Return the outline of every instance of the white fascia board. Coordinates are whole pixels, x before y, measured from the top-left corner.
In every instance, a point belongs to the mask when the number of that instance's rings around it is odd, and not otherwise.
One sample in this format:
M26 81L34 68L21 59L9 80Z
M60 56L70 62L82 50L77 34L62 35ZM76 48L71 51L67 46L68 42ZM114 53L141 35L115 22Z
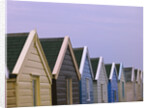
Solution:
M132 66L132 72L131 76L132 74L131 81L133 82L135 77L134 68Z
M85 63L87 51L87 47L85 47L84 46L83 51L80 64L80 73L82 77L82 75Z
M121 80L122 71L123 65L122 67L122 63L120 63L119 71L118 74L119 72L118 79L119 80Z
M98 80L99 78L100 73L102 64L102 58L100 56L99 60L96 73L95 80Z
M94 79L94 76L92 67L90 59L90 55L88 49L88 47L87 46L83 46L87 49L87 54L89 62L91 74L93 79Z
M21 69L21 67L26 56L30 46L33 40L35 35L36 35L36 30L34 30L30 31L30 32L23 47L21 52L16 63L14 68L12 72L14 74L18 74L20 69Z
M117 76L117 70L115 66L115 65L114 61L112 64L111 71L109 79L111 80L113 76L113 72L115 71L112 70L116 69L115 70ZM117 78L118 80L118 77Z

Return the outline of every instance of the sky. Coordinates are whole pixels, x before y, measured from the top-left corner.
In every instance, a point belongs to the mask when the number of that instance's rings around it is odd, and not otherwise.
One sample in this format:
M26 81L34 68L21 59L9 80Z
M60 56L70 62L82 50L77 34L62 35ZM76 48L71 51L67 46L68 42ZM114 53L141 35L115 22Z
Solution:
M132 67L144 70L143 69L143 7L114 6L98 5L76 4L55 3L37 2L29 2L11 1L7 1L7 33L12 33L29 32L34 29L36 29L38 34L39 38L47 37L51 38L52 37L60 37L69 36L71 40L73 48L79 47L88 46L90 57L98 57L102 56L105 63L113 63L111 62L119 63L123 63L124 67Z

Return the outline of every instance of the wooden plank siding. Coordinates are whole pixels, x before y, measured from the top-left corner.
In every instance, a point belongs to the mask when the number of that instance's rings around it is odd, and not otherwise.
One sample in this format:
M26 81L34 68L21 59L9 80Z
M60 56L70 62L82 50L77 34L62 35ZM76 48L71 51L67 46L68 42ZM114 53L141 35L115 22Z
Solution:
M9 79L7 79L7 107L16 107L16 80L14 79L15 80Z
M44 68L43 63L38 52L37 48L33 44L31 45L26 58L21 72L19 73L17 81L18 89L18 93L17 106L33 106L33 93L32 82L33 76L34 76L38 77L39 81L39 87L40 91L39 95L40 101L39 105L48 106L46 105L51 105L51 84Z
M93 80L90 68L89 60L87 56L86 57L86 58L83 71L82 74L80 82L80 103L82 104L86 104L93 103L94 102L93 87ZM91 99L87 100L87 93L86 80L88 77L90 89L90 98Z
M117 76L115 71L114 69L113 75L111 80L109 80L108 85L108 102L118 102L119 101L118 96L118 85ZM115 100L115 95L116 94L116 98ZM113 92L117 92L115 93Z
M104 66L102 66L100 71L99 78L97 81L97 89L98 95L97 93L98 97L98 103L107 103L108 102L108 98L107 87L107 78L106 74L104 70ZM105 85L103 87L103 101L102 98L102 93L101 89L102 91L101 84Z
M67 105L67 89L66 78L71 78L72 80L72 92L73 104L79 104L79 80L75 69L71 55L69 49L67 49L62 65L58 76L57 80L53 79L53 85L52 83L53 90L52 88L53 92L52 90L53 97L52 95L53 98L52 103L53 101L53 105Z
M125 96L126 91L125 88L126 90L125 86L126 82L125 83L124 72L122 72L120 80L118 83L118 90L119 102L125 102L126 100L126 94ZM124 96L123 93L123 88L122 83L124 83Z
M126 89L126 101L129 102L134 101L134 83L132 82L127 82L125 87Z

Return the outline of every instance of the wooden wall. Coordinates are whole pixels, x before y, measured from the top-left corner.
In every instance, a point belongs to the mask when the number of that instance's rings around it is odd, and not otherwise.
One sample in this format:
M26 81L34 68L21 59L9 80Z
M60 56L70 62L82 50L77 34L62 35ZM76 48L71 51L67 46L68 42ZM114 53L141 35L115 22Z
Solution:
M57 80L52 80L55 82L52 87L54 88L52 90L54 91L51 93L55 94L53 96L53 105L67 105L67 89L66 91L67 86L66 82L66 78L71 78L72 80L72 92L73 104L78 104L80 103L79 98L80 98L79 95L80 97L79 90L79 80L74 66L70 51L71 50L67 49L64 59L64 60L61 67Z
M34 76L38 77L39 81L39 86L40 92L38 98L39 96L40 100L39 105L42 106L47 106L51 105L51 83L50 83L44 67L40 57L37 49L34 45L34 43L32 43L32 45L29 50L28 54L25 60L25 62L21 70L21 71L18 76L17 81L17 106L27 107L28 106L33 106L33 95L32 80L33 76Z
M89 61L87 56L85 62L84 67L81 78L81 82L80 85L81 83L80 87L81 85L80 92L80 103L84 104L93 103L94 99L93 94L93 81L91 73ZM88 78L90 83L90 99L88 102L87 98L87 94L86 83L86 78Z
M97 81L93 81L93 89L94 99L94 103L98 103L98 94L97 91L98 93L97 88Z
M126 86L126 100L127 102L134 101L134 88L132 87L134 87L132 82L127 82L125 88Z
M126 82L125 84L124 73L122 72L120 80L118 83L118 92L119 98L119 102L125 102L126 100L126 96L125 93L126 92L125 88L126 90L125 86ZM122 82L124 82L124 96L123 98L122 89L123 89L122 86Z
M114 69L113 76L112 80L109 80L108 87L108 102L118 102L119 101L118 96L118 85L117 76L115 71ZM116 100L115 100L114 96L113 91L116 91Z
M7 79L7 107L16 107L16 79Z
M105 71L104 67L105 69L104 65L103 63L100 71L99 79L97 81L97 87L98 95L97 93L98 97L98 103L100 103L104 102L104 103L108 102L108 98L107 85L107 76L105 72ZM103 96L104 100L102 102L101 95L101 84L104 84L103 92Z

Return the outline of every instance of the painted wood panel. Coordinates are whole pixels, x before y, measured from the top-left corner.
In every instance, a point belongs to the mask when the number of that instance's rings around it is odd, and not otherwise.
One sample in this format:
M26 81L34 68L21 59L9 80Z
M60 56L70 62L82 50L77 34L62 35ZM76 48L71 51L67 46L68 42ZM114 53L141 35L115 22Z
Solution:
M115 71L117 70L114 70L112 79L110 81L109 79L108 86L108 102L118 102L119 101L118 96L118 84L116 72Z
M119 101L121 102L125 102L126 100L126 94L125 96L126 91L125 88L126 90L125 86L126 84L124 76L124 72L122 72L121 75L120 81L118 83L118 91ZM124 95L123 93L124 90ZM123 71L123 70L122 69L122 71ZM123 85L123 83L124 83L124 84ZM124 86L124 87L123 88L123 86Z
M126 100L127 102L134 101L134 87L133 89L134 85L133 87L133 82L127 82L125 88L126 86Z
M9 80L8 78L7 83L7 107L16 107L16 84L15 80Z
M83 71L82 74L80 84L80 103L83 104L93 103L94 102L93 89L93 81L91 73L89 61L87 55L86 58ZM90 80L89 81L90 91L90 99L86 99L88 98L87 93L86 79Z
M67 85L66 80L67 78L71 78L72 80L72 92L73 104L79 104L79 80L74 66L71 55L69 50L68 47L65 55L64 60L61 67L58 78L56 79L58 80L53 79L53 83L52 85L53 89L52 90L53 98L52 102L53 100L53 105L66 105L67 103ZM71 64L69 63L72 62Z
M36 46L34 46L33 41L32 45L29 50L26 57L25 62L21 70L22 70L19 74L17 80L18 89L17 98L17 106L33 106L33 87L32 83L33 77L37 77L39 82L39 92L38 97L40 101L39 101L38 105L42 105L42 106L46 105L51 105L52 102L51 97L51 84L46 72L45 69L43 62L39 54Z

